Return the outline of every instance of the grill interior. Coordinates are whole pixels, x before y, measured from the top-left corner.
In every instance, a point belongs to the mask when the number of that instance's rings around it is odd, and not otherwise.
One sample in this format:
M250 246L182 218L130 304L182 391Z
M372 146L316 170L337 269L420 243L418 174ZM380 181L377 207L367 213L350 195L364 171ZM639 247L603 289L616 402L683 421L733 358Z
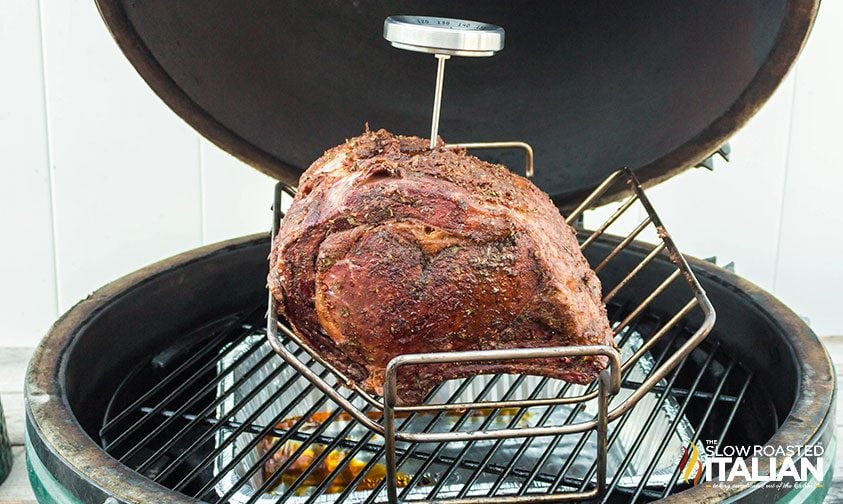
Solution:
M123 463L166 487L209 502L375 502L384 501L382 437L368 433L274 354L265 338L264 304L209 321L171 341L178 341L139 363L126 375L114 392L95 428L102 447ZM720 343L724 335L716 331L632 410L610 425L609 486L605 501L651 500L686 488L679 480L678 462L682 448L692 442L712 439L739 445L767 440L779 425L774 406L750 370ZM595 471L595 435L590 434L464 443L398 444L400 491L407 499L543 493L589 488ZM559 405L515 410L494 409L448 415L442 413L409 415L397 421L422 432L496 425L539 425L580 421L584 406ZM516 397L572 396L591 389L551 379L521 376L498 375L448 382L432 393L436 400L475 401ZM677 327L639 364L626 371L619 400L691 334L685 327ZM661 325L665 308L657 303L618 333L617 343L626 351L633 351ZM618 296L608 308L611 321L621 321L634 305L635 289L626 301ZM308 355L288 340L289 348L306 360ZM611 245L594 246L596 255L611 249ZM275 458L274 472L265 470L267 460ZM355 393L342 389L351 400Z

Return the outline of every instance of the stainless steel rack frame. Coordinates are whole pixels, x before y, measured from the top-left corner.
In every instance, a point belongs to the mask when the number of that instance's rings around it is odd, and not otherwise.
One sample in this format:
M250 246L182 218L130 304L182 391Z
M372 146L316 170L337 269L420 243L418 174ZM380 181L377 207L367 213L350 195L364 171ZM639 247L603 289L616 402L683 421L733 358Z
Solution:
M324 360L292 331L278 322L276 301L269 295L267 337L274 351L323 393L357 421L385 439L387 478L387 495L391 503L397 501L396 441L415 443L490 440L571 434L597 431L597 484L589 490L540 495L450 499L446 502L469 504L488 502L514 503L529 502L555 502L594 499L606 490L608 424L617 419L633 407L697 347L713 328L715 320L714 308L655 211L632 170L623 168L610 175L565 219L572 226L606 193L620 184L627 184L630 195L595 231L581 235L581 249L585 250L623 215L631 215L630 209L637 201L647 216L610 251L594 269L598 275L627 246L650 226L654 226L659 242L624 278L604 294L603 301L607 303L635 279L638 274L659 255L666 254L676 269L647 295L613 328L616 337L658 296L664 292L680 277L690 290L691 298L672 316L665 317L663 325L630 356L622 362L619 352L611 346L580 346L510 349L400 355L391 360L387 367L383 397L376 397L361 389L351 380ZM574 397L539 398L434 404L397 405L397 372L401 367L423 364L542 358L599 355L609 357L609 366L599 375L597 387ZM582 404L597 400L597 413L589 420L561 425L446 432L407 432L396 426L396 413L423 412L466 411L484 408L522 408L568 404ZM619 404L609 410L609 398L619 392L622 373L632 367L679 323L687 327L696 327L692 335L671 355L662 361L634 391ZM381 417L364 412L324 378L325 374L314 370L314 362L333 374L338 383L346 384ZM274 195L272 235L274 241L281 218L281 199L283 192L295 197L296 189L279 182ZM283 343L281 333L298 344L312 360L306 362L298 352L291 352ZM689 316L697 309L704 315L694 325Z

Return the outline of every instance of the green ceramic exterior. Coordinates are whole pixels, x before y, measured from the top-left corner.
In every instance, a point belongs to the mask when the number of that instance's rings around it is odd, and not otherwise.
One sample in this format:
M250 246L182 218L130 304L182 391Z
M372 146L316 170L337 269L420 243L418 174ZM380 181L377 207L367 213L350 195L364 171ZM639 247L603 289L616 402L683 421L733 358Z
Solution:
M837 447L836 436L834 436L828 446L823 456L825 467L825 473L822 481L811 480L804 488L799 489L795 489L779 501L780 504L819 504L823 503L832 483L835 465Z
M57 481L44 465L32 448L28 433L27 434L25 450L26 456L28 477L37 501L41 504L83 504L70 491Z
M0 401L0 485L5 480L11 471L12 463L12 455L10 441L3 412L2 401Z

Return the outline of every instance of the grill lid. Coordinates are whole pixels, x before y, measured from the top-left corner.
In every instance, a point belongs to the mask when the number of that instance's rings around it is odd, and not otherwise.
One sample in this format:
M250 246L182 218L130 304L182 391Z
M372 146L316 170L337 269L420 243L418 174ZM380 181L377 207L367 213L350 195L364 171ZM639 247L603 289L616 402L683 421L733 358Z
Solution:
M263 172L294 185L302 171L327 148L361 132L366 124L404 134L427 136L436 62L430 55L396 50L381 37L384 19L389 15L410 13L479 20L504 27L508 45L493 58L462 58L449 65L439 132L449 142L525 140L536 149L536 183L564 207L580 200L611 172L624 165L632 167L646 186L657 183L708 157L755 113L781 81L804 43L817 10L818 0L670 1L623 2L599 1L544 2L432 1L324 2L288 3L268 0L207 2L203 0L95 0L116 41L143 78L172 109L211 141ZM492 153L483 157L515 167L522 165L521 153Z

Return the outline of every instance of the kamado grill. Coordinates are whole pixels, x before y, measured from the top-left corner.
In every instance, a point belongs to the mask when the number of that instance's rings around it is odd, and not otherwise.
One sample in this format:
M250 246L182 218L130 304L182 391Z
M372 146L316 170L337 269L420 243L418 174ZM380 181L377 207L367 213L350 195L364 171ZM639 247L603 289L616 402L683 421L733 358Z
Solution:
M600 277L618 348L575 347L412 355L393 360L382 399L357 388L297 338L266 297L268 235L256 235L209 246L155 264L105 286L62 316L39 347L27 373L27 450L31 481L41 502L176 502L299 503L413 501L480 502L691 500L821 498L828 489L834 457L834 374L828 356L812 331L781 302L726 270L680 254L642 189L691 167L706 163L773 92L804 44L818 5L812 0L611 3L400 2L307 4L98 0L99 9L121 48L147 82L177 113L216 144L278 180L273 207L273 234L301 171L327 147L360 132L364 122L405 134L423 131L429 118L431 56L393 50L379 31L387 15L408 12L482 20L491 24L427 17L396 17L386 22L384 35L395 47L438 55L432 139L438 129L445 59L450 58L441 127L446 138L511 167L521 167L526 150L526 170L574 224L594 205L620 200L616 212L594 231L580 230L581 249ZM449 381L433 390L423 404L397 405L393 377L398 367L426 363L606 354L611 365L588 387L534 376L492 375ZM706 444L732 447L818 445L826 451L810 461L826 469L807 486L712 484L702 470ZM643 215L643 221L624 237L610 234L622 215ZM654 246L635 241L647 229L657 231ZM758 458L760 474L770 473L770 459Z

